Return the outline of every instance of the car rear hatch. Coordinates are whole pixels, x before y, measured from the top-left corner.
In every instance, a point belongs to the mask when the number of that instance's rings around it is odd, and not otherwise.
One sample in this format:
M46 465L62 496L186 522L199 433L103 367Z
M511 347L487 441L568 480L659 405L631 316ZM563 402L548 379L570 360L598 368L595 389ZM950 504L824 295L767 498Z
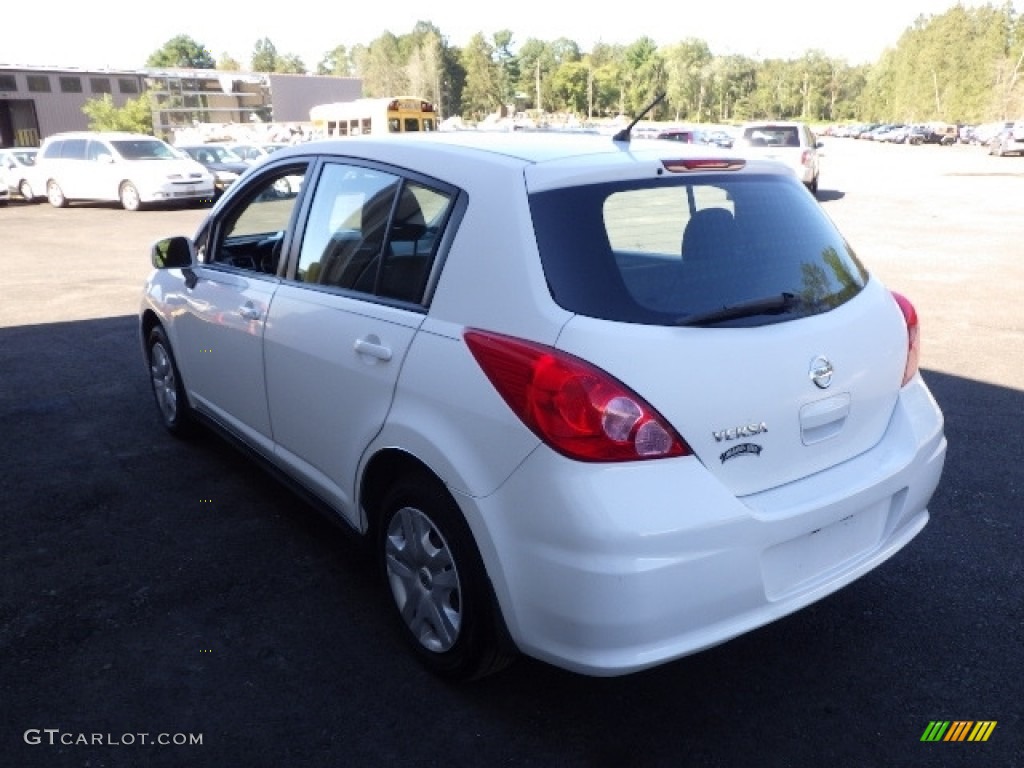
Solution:
M530 197L543 266L555 301L576 314L560 335L556 346L609 372L659 412L679 433L700 460L735 495L742 496L782 485L863 453L882 439L898 395L907 355L907 329L893 296L869 276L831 222L795 179L787 175L737 172L547 189Z

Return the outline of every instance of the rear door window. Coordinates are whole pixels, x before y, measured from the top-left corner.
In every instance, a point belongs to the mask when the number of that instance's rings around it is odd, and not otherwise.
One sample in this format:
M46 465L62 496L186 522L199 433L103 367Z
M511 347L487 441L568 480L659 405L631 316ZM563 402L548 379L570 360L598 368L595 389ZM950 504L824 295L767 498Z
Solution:
M302 241L295 279L304 283L422 304L428 279L434 264L440 234L449 215L454 197L453 192L439 188L380 169L340 163L328 163L320 176Z
M747 326L778 322L828 311L855 296L867 281L867 274L844 239L798 181L783 175L703 176L700 181L593 185L546 191L531 196L531 209L543 265L554 300L567 310L602 319L653 324L684 325L722 309L764 301L771 311L736 317L714 323ZM771 300L791 297L772 309Z

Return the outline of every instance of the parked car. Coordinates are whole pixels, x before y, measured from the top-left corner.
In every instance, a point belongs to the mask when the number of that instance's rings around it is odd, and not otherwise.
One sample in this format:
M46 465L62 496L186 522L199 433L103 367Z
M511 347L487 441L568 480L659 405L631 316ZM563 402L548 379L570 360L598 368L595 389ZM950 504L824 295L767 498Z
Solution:
M880 141L887 143L897 143L899 144L906 143L911 127L903 124L891 125L888 129L875 138Z
M707 143L724 148L731 148L734 143L734 138L728 131L721 129L711 131L707 135Z
M787 165L813 194L818 192L820 173L820 150L823 145L805 123L790 121L749 122L743 126L734 147L748 157L756 156L777 160Z
M5 194L17 194L25 200L31 202L38 198L44 187L39 183L36 165L37 148L14 148L0 149L0 198Z
M203 165L212 173L214 178L215 194L218 197L244 173L250 168L250 164L245 161L238 155L226 147L215 144L200 144L198 145L179 145L175 147Z
M278 150L291 145L287 144L271 142L226 142L223 145L237 155L242 158L242 160L251 164L261 160Z
M249 165L254 165L264 160L278 150L292 145L280 143L266 142L262 143L228 142L222 145L241 158ZM278 180L276 187L276 193L283 197L298 193L302 180L299 176L292 176Z
M988 145L989 153L1000 157L1012 154L1020 155L1024 154L1024 121L1017 121L1001 131L989 140Z
M985 146L989 146L993 138L994 138L1004 131L1013 127L1013 121L997 121L983 124L976 126L972 133L971 143Z
M673 128L659 131L655 134L655 138L674 141L691 144L706 144L710 143L709 139L705 132L699 129L685 128Z
M946 453L942 415L918 369L920 326L914 307L867 270L826 214L785 166L755 156L675 142L554 133L436 132L322 141L281 150L235 182L191 237L170 237L156 243L138 317L142 352L162 425L178 436L207 424L241 443L372 548L398 631L426 667L446 677L471 678L495 671L522 653L586 675L617 675L648 668L720 643L809 605L874 569L910 542L925 526ZM305 179L297 196L281 200L271 193L278 179L294 175Z
M43 141L37 159L40 178L45 182L45 193L52 206L60 208L75 200L119 202L125 210L136 211L146 204L157 203L211 201L214 195L213 176L203 165L182 156L167 143L150 135L116 132L72 132L52 135Z

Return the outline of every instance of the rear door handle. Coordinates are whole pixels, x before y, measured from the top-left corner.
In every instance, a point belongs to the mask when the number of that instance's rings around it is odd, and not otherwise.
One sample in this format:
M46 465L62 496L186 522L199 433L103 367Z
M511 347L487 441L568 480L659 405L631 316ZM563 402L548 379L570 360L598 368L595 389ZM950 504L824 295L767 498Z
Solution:
M248 320L261 320L262 311L250 302L248 302L239 308L239 313L242 318Z
M379 338L374 335L356 340L354 346L356 353L372 357L385 362L390 361L392 357L392 350L388 347L381 343Z

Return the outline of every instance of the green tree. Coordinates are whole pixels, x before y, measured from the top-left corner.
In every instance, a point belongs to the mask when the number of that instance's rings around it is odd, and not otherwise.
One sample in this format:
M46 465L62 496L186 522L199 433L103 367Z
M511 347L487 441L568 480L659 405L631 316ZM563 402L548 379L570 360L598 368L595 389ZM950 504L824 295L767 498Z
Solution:
M278 61L277 49L269 38L265 37L257 41L252 54L250 67L251 71L268 73L277 71Z
M242 67L240 62L239 62L226 52L223 52L216 65L216 69L224 71L240 71Z
M292 74L305 74L306 70L306 66L300 57L295 54L289 53L278 57L275 67L273 71L277 73Z
M437 105L442 104L443 63L442 40L433 32L428 32L417 39L405 67L409 94L424 98Z
M590 71L588 65L583 61L566 61L558 66L551 77L551 91L554 99L552 111L562 111L582 115L589 115L589 107L588 98Z
M548 77L555 67L554 57L549 44L535 38L530 38L521 46L518 56L519 77L515 85L515 95L521 96L524 106L536 110L546 110L550 105L551 95Z
M152 100L149 93L145 92L135 99L129 100L121 107L115 107L111 94L106 94L86 102L82 107L82 111L89 119L89 129L95 131L123 131L137 133L153 134L154 130Z
M476 33L461 53L461 61L466 73L465 85L462 96L463 114L475 120L479 120L496 111L502 105L501 72L495 60L495 50L480 33Z
M405 70L405 62L398 37L390 32L385 32L370 43L368 47L358 46L353 49L353 56L358 74L363 79L363 91L366 96L377 97L404 95L408 93L408 80Z
M643 37L626 47L624 52L625 60L623 70L625 113L634 117L638 116L666 87L667 74L664 60L660 54L654 41L648 37ZM655 120L662 119L667 110L664 103L657 105L645 118Z
M598 116L614 116L622 112L623 84L624 49L621 45L596 44L588 57L592 72L591 88L593 105L587 114Z
M666 49L664 55L667 79L666 90L669 107L676 120L685 118L700 121L704 107L703 98L705 93L702 72L712 59L712 55L707 43L702 40L691 38Z
M345 45L339 45L334 48L325 54L317 66L317 73L321 75L329 75L347 77L352 77L353 65L348 50Z
M998 8L991 5L968 8L959 4L939 16L919 16L899 39L895 48L889 50L870 69L857 105L861 114L872 120L898 120L920 122L933 120L979 122L1005 118L1016 115L1014 110L1024 106L1024 97L1015 102L1017 62L1024 61L1024 43L1020 17L1009 2Z
M440 96L438 102L440 114L446 116L463 115L462 99L466 80L466 71L462 62L462 49L442 43L441 52L441 77Z
M214 69L216 64L208 49L187 35L181 34L170 39L159 49L150 55L146 62L146 67L159 68L177 68Z

